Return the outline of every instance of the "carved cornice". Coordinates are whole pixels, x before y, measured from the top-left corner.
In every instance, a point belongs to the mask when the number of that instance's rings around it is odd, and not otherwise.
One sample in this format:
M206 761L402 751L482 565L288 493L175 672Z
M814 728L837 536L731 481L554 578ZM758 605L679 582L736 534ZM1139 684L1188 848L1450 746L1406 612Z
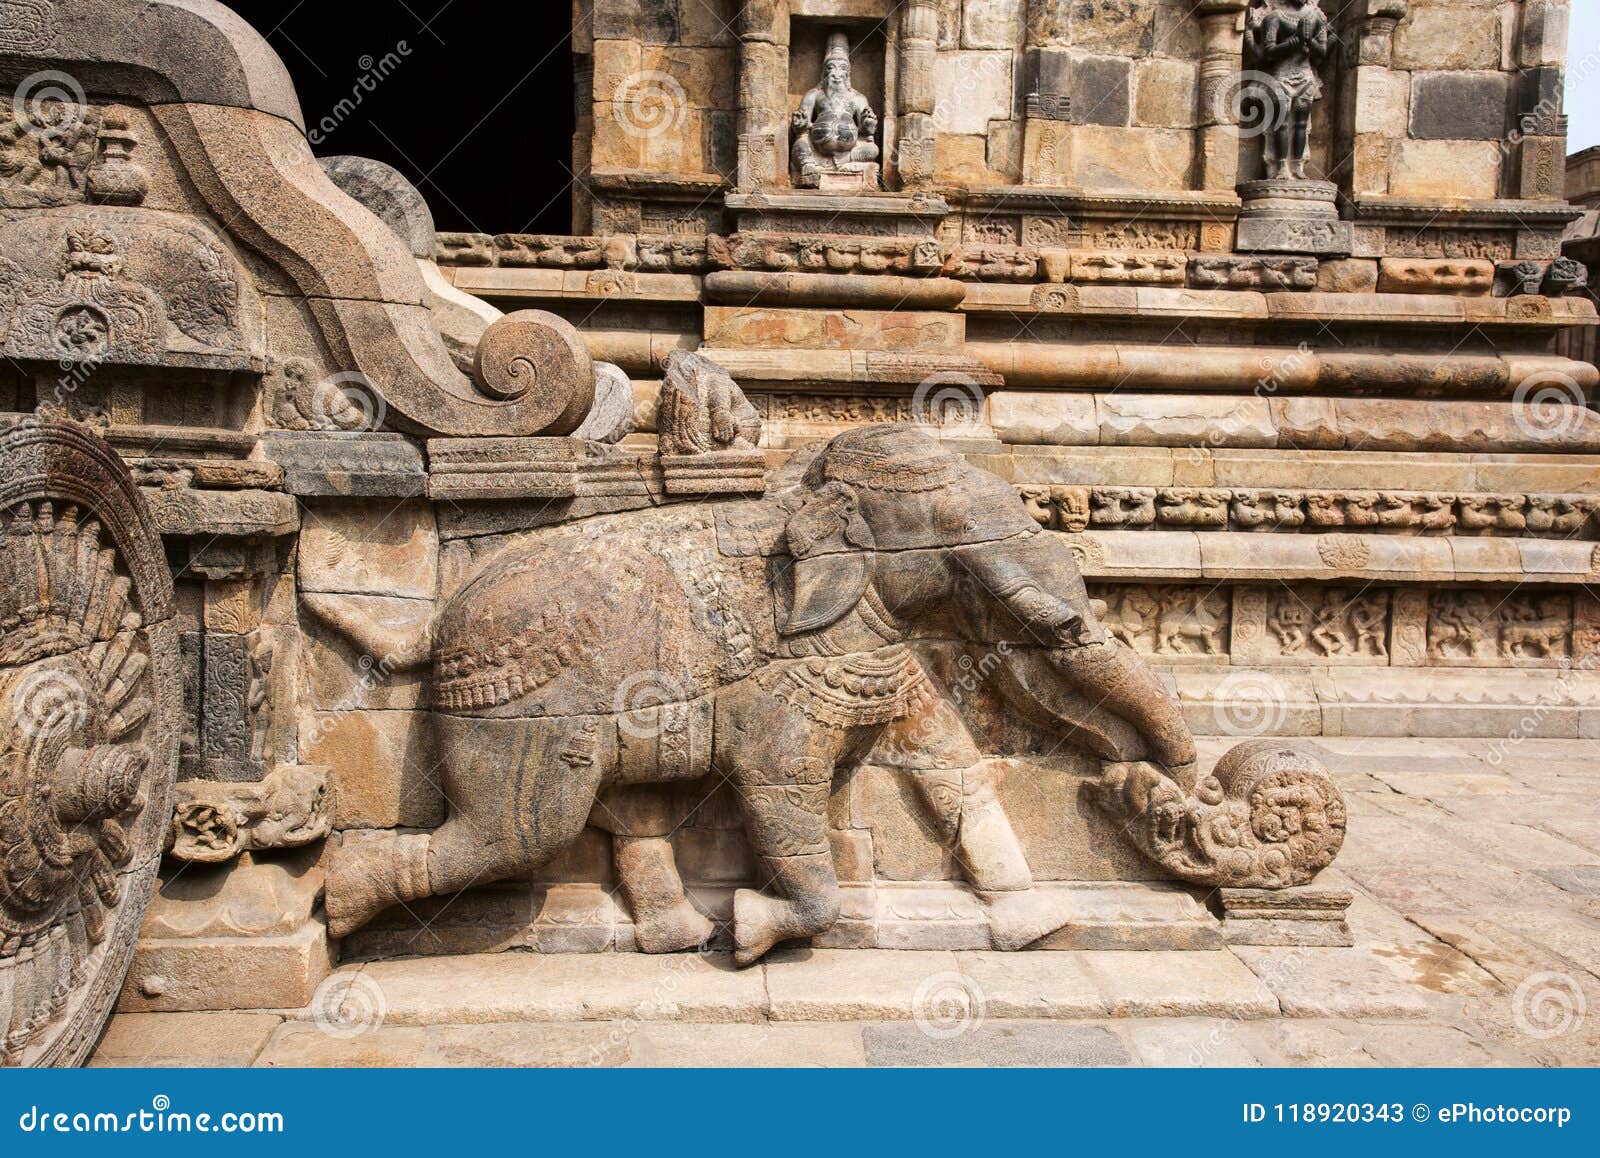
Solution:
M68 72L94 96L107 95L149 104L184 102L252 109L283 119L304 132L305 124L291 78L277 54L247 22L216 0L73 0L69 3L36 4L40 22L7 38L7 47L0 49L0 74L22 68L26 73L47 67Z
M1545 201L1505 200L1442 204L1436 201L1379 195L1368 195L1353 198L1355 221L1366 224L1423 225L1432 228L1455 227L1514 228L1559 229L1582 216L1583 209L1568 204Z

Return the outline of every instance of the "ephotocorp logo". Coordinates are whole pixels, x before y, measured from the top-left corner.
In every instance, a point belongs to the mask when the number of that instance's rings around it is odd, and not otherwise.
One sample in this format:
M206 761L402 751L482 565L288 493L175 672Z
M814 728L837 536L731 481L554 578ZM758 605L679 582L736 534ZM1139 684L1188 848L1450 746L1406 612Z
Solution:
M1213 713L1219 734L1232 737L1251 738L1272 734L1281 728L1287 717L1288 707L1288 691L1279 680L1263 672L1240 671L1229 675L1215 688Z
M982 1027L986 1013L986 999L980 987L970 978L956 972L945 972L930 976L920 984L913 997L912 1012L917 1027L926 1037L936 1040L952 1039Z
M614 709L618 716L618 727L623 734L636 739L649 739L682 725L685 708L686 692L682 685L667 673L655 670L631 673L618 685L614 700Z
M386 403L380 389L363 374L351 371L338 373L320 380L312 387L308 404L308 416L318 428L350 432L374 432L381 428L386 417Z
M19 682L12 692L12 715L18 729L23 735L36 740L45 740L81 729L88 722L90 711L89 694L83 683L70 672L57 668L41 668L30 673Z
M1573 378L1557 372L1542 372L1528 377L1518 384L1512 399L1512 417L1514 425L1527 437L1539 441L1563 438L1577 431L1584 420L1587 403L1583 390Z
M46 70L28 75L17 87L13 96L13 114L18 125L25 131L45 141L73 140L85 127L87 116L87 99L84 89L74 77L62 71Z
M648 138L677 131L687 115L687 95L682 85L674 77L658 71L648 70L629 75L618 85L612 100L613 114L624 131L633 137Z
M366 973L337 973L327 978L316 991L310 1004L314 1022L320 1031L334 1038L351 1039L376 1030L382 1026L387 1014L387 1001L381 986Z
M1586 1012L1586 999L1580 984L1570 975L1553 972L1541 972L1530 975L1518 987L1513 996L1513 1020L1519 1030L1530 1037L1547 1040L1573 1032L1582 1022Z
M925 379L916 387L911 399L910 414L913 422L949 431L974 430L981 427L984 415L985 394L981 386L971 378L956 372L939 372Z

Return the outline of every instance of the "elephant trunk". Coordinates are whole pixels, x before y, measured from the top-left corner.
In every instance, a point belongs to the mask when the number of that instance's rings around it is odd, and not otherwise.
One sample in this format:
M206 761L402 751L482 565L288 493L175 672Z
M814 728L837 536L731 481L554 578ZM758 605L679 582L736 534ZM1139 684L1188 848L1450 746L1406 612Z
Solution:
M1195 744L1177 703L1135 652L1109 639L1098 620L1073 556L1055 537L1037 534L963 550L957 557L977 598L963 601L978 614L980 634L986 639L1013 641L1045 651L1052 671L1098 712L1105 712L1124 720L1136 732L1148 758L1161 765L1174 780L1191 789L1197 778Z
M1104 642L1106 635L1094 616L1087 592L1069 553L1062 552L1038 534L1025 538L965 549L957 555L972 596L964 601L979 618L979 634L992 641L1004 640L1046 647L1075 647Z
M1099 706L1129 722L1147 746L1149 759L1162 766L1183 789L1192 791L1198 779L1196 746L1177 702L1135 652L1112 640L1078 647L1053 649L1048 653L1051 664L1074 688L1098 702Z

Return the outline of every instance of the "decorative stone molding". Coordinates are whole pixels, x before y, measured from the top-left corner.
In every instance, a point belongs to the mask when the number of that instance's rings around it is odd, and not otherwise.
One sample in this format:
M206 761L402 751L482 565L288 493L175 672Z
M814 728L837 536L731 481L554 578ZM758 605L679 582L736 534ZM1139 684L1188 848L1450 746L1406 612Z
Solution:
M1338 189L1333 183L1315 180L1270 178L1241 184L1239 191L1243 202L1237 224L1237 242L1240 252L1295 253L1323 256L1349 255L1355 247L1352 223L1341 219L1337 203Z
M88 207L18 217L0 224L0 351L17 358L98 365L168 365L231 370L250 369L258 363L260 307L246 274L220 240L198 222L122 208Z
M902 237L877 238L853 236L798 236L775 233L751 232L707 239L707 258L714 267L745 271L930 276L940 273L945 258L939 244L930 238Z
M1203 289L1255 290L1265 292L1288 291L1309 291L1317 288L1318 261L1310 257L1255 257L1202 255L1190 259L1188 267L1188 281L1191 286Z
M1018 491L1043 527L1076 531L1086 494L1089 510L1087 525L1099 529L1140 529L1158 525L1268 533L1311 533L1351 529L1417 535L1492 535L1570 539L1597 537L1594 513L1600 509L1600 497L1586 494L1445 494L1430 492L1361 490L1315 491L1253 489L1037 486L1018 484Z
M1221 909L1223 938L1228 944L1277 947L1351 947L1355 939L1346 918L1354 894L1347 890L1306 887L1278 890L1221 888L1217 894L1217 906Z
M227 862L248 851L265 851L303 846L325 837L329 833L331 812L326 803L326 768L284 765L256 782L184 781L174 786L172 822L167 836L168 854L182 861L210 864Z
M291 78L276 53L246 21L215 0L74 0L70 3L49 2L31 35L11 37L0 43L0 67L19 62L32 71L42 59L71 63L74 79L90 92L116 92L145 104L186 103L256 110L284 120L303 133L305 127Z
M1380 261L1379 292L1403 294L1432 293L1465 296L1486 296L1492 292L1495 276L1495 264L1485 260L1437 260L1402 258L1385 258Z
M1548 586L1431 589L1378 584L1330 585L1286 581L1277 585L1197 583L1090 583L1090 595L1104 607L1102 618L1109 634L1126 646L1167 666L1370 668L1529 668L1561 671L1600 658L1600 605L1583 590Z

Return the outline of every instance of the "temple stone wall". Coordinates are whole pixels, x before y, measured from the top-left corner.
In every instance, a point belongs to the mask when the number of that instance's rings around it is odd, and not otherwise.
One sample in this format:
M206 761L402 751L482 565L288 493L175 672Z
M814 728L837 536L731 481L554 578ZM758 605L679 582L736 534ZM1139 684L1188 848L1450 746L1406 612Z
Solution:
M589 237L441 235L437 257L452 282L505 308L536 303L578 321L592 350L634 378L638 440L650 437L662 359L673 350L700 349L731 370L763 416L768 459L862 422L917 422L1013 483L1042 525L1073 537L1085 574L1137 613L1129 641L1153 655L1204 728L1220 681L1250 670L1297 682L1279 727L1308 732L1496 731L1528 705L1523 671L1545 669L1573 695L1538 725L1577 735L1587 710L1586 586L1596 561L1591 498L1600 432L1590 409L1593 306L1577 269L1556 260L1578 214L1563 189L1565 4L1383 0L1323 4L1331 47L1306 104L1306 182L1280 189L1266 174L1253 38L1276 7L1237 0L1125 0L1089 6L1003 0L799 0L717 7L728 39L707 33L705 5L578 6L575 41L631 65L659 45L699 62L674 71L684 112L732 106L737 116L724 164L649 165L595 145ZM826 31L852 44L849 84L864 100L880 159L820 190L796 188L791 115L822 71ZM1323 641L1283 630L1266 605L1274 584L1297 594ZM1525 623L1549 625L1549 647L1474 618L1479 594ZM646 107L607 86L590 108L612 137ZM442 519L446 539L516 523L486 510ZM1154 626L1163 616L1191 627L1163 638Z

